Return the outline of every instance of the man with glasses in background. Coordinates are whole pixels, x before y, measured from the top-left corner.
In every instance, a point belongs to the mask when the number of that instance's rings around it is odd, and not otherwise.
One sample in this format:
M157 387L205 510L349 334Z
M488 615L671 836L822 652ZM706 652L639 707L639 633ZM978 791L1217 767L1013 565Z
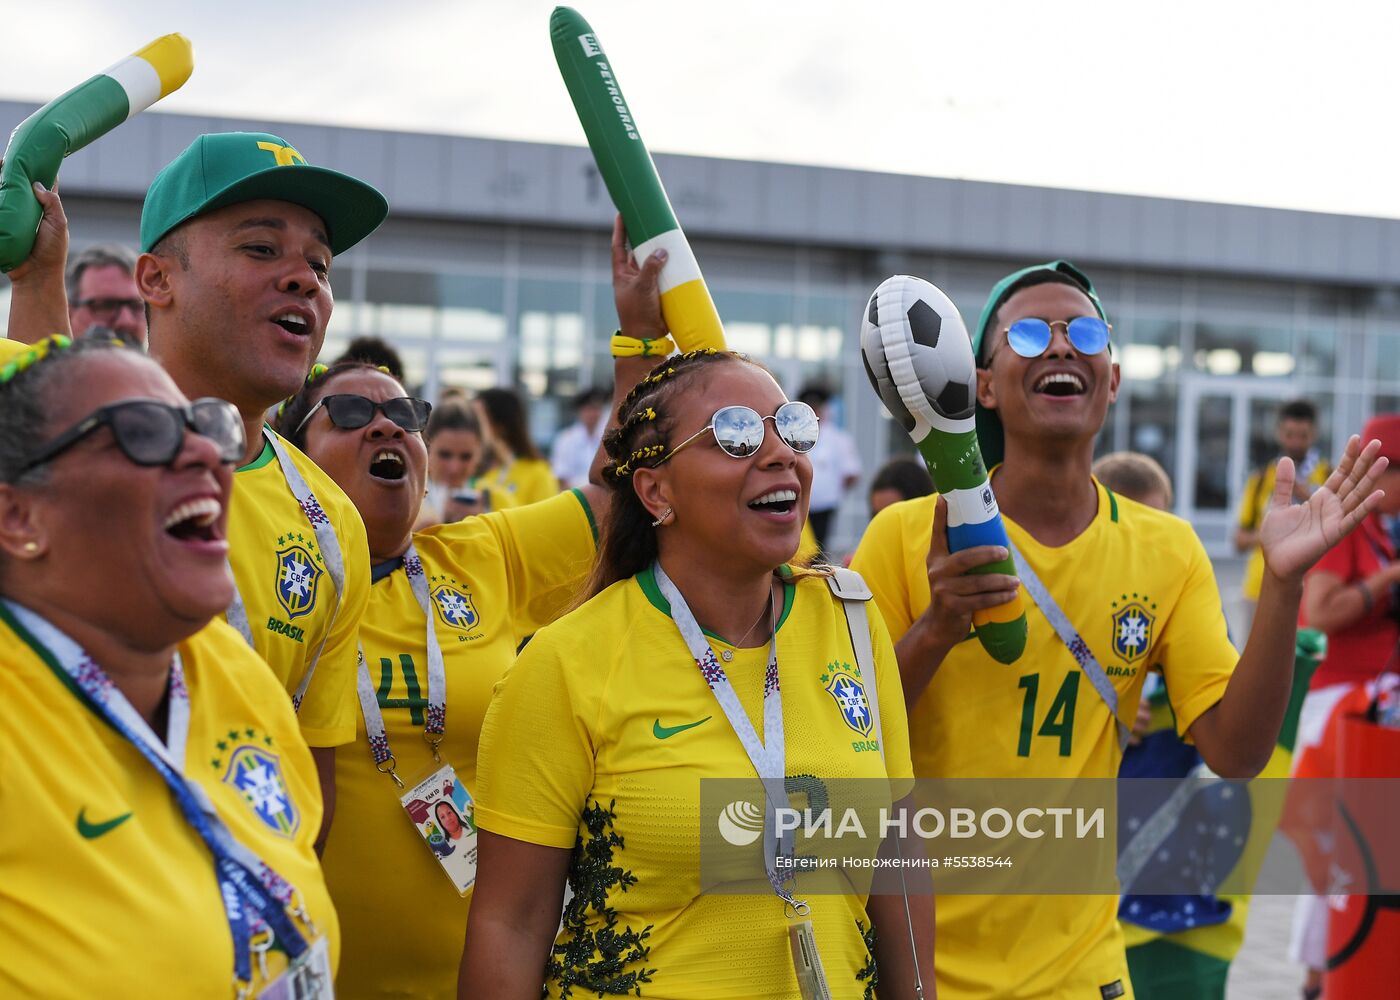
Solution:
M87 248L72 257L67 268L65 278L71 330L75 336L83 336L94 328L102 328L131 345L146 348L147 327L144 305L135 281L136 253L121 244L99 244Z

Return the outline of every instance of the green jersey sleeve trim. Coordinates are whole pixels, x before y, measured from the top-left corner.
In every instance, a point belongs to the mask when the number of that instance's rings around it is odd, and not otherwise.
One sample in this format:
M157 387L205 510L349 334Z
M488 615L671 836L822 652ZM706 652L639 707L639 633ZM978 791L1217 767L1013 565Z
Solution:
M576 498L582 507L587 519L594 543L596 548L599 541L599 532L594 513L586 496L580 488L572 488L570 491Z
M671 609L669 603L661 593L651 566L649 566L634 577L639 587L652 605L667 616L671 618ZM793 570L785 565L778 570L783 580L783 605L775 631L779 630L787 620L794 604L796 586L791 578ZM701 629L707 637L719 642L728 642L707 630Z

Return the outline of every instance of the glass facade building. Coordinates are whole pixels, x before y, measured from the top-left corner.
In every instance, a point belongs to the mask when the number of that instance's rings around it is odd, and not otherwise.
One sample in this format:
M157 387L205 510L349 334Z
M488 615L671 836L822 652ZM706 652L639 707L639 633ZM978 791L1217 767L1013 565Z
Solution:
M870 291L889 273L914 273L944 288L972 324L993 282L1011 269L1059 255L1073 259L1092 276L1108 311L1124 382L1098 446L1101 452L1131 448L1158 457L1176 482L1178 512L1192 520L1213 555L1223 555L1247 471L1271 456L1274 413L1280 401L1303 396L1319 405L1324 450L1335 454L1371 412L1400 409L1400 294L1387 277L1388 259L1400 260L1400 223L871 174L800 167L657 157L726 325L730 345L768 363L790 394L818 381L838 392L835 416L857 438L867 477L891 454L911 447L867 386L858 348L859 321ZM433 400L447 386L519 385L531 400L534 434L544 442L568 419L568 400L577 389L611 382L608 339L616 324L609 280L609 210L584 149L288 125L275 127L313 161L364 175L384 190L395 210L381 231L334 263L336 305L323 356L334 357L355 334L383 335L404 355L409 380ZM135 244L143 185L199 132L268 127L255 123L148 113L115 134L151 133L135 161L110 137L75 156L63 175L73 247L110 239ZM853 546L865 521L863 489L849 496L834 534L837 549ZM1329 244L1289 257L1277 240L1312 240L1313 229L1329 234ZM0 101L0 125L9 130L34 106ZM426 158L440 163L441 182L415 175ZM363 148L378 149L375 169L363 169ZM475 195L455 184L457 161ZM1197 225L1221 237L1202 242ZM935 224L956 211L958 226Z

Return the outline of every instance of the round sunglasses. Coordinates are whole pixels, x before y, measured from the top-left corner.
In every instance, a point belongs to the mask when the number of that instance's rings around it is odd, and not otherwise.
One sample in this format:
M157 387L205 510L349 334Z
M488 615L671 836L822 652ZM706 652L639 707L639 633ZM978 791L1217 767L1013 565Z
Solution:
M1099 353L1108 347L1111 325L1096 316L1083 316L1067 321L1048 321L1038 318L1027 318L1016 321L1004 330L1007 340L1013 351L1023 358L1036 358L1043 354L1051 343L1054 326L1064 326L1071 345L1082 355L1089 356Z
M338 428L348 430L358 429L367 426L381 410L389 420L407 432L421 432L425 427L432 407L426 400L410 397L397 397L379 402L357 394L331 394L325 396L314 405L299 424L294 433L299 435L317 411L324 408L332 424Z
M779 438L795 452L805 454L813 448L818 438L820 420L811 406L799 401L784 403L772 416L761 416L752 408L742 405L725 406L716 411L708 424L673 448L656 465L663 464L687 446L708 432L713 432L717 446L727 455L737 459L751 458L762 446L765 433L765 421L772 420Z
M202 398L187 405L174 405L152 400L129 400L101 407L42 447L20 470L21 474L52 460L103 426L110 426L116 444L128 460L139 466L170 466L181 452L188 429L217 445L221 462L232 465L242 460L246 445L243 422L236 408L222 399Z

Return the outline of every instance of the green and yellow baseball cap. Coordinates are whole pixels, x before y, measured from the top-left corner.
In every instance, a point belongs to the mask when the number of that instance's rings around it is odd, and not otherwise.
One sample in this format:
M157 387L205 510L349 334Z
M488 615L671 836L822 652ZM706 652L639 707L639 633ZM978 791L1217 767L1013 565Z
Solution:
M211 133L200 136L156 176L145 197L140 226L141 250L146 253L177 226L204 213L248 200L271 199L297 204L317 214L326 225L332 254L342 254L375 230L388 214L385 196L368 183L331 169L309 165L302 154L280 137L265 133Z
M983 345L993 319L1004 302L1022 288L1048 280L1060 280L1050 275L1058 275L1079 288L1089 299L1101 319L1108 321L1103 306L1089 278L1073 264L1062 258L1020 269L1000 279L993 287L982 312L972 338L973 351L978 367L983 367ZM990 468L1004 460L1004 430L998 414L977 404L975 411L976 430L985 465Z

